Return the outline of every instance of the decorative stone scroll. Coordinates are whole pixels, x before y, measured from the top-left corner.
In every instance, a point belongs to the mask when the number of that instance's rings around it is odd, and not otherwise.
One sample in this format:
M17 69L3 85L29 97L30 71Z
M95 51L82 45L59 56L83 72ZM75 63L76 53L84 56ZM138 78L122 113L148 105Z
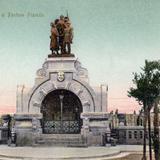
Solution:
M40 77L46 77L47 73L47 71L46 71L48 68L48 64L46 63L44 63L42 67L43 68L38 69L36 73L37 76Z
M38 72L36 73L38 77L45 77L46 75L46 70L45 70L42 68L36 71Z
M29 110L30 112L39 113L42 102L46 95L53 91L57 89L65 89L70 91L74 93L80 100L82 104L83 108L83 112L87 112L94 111L95 105L94 107L95 103L94 100L92 96L94 94L91 94L92 90L88 91L90 90L77 81L73 80L68 82L65 81L60 83L53 83L53 81L49 80L51 81L47 81L37 88L32 95L32 96L28 105ZM34 110L34 107L37 107L37 109L35 108Z

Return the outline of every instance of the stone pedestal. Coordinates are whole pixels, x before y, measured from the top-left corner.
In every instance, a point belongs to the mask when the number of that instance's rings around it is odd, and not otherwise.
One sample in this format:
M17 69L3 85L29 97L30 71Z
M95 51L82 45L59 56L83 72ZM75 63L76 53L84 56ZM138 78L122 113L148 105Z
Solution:
M14 128L13 128L16 133L17 141L17 145L21 146L28 145L32 145L33 141L34 143L34 138L41 133L42 133L41 122L40 122L42 118L42 115L40 114L29 114L19 113L14 115L15 123Z
M17 112L14 116L15 120L15 129L17 136L17 141L18 145L30 145L34 142L35 138L39 136L43 139L44 135L41 120L45 119L43 116L46 111L45 102L47 96L53 94L60 93L56 91L66 91L66 93L73 93L69 95L74 95L75 99L79 102L79 109L74 104L73 112L74 110L79 117L80 118L72 120L78 121L81 130L80 135L85 141L88 145L103 145L104 141L104 135L109 132L110 132L108 124L108 114L106 113L107 107L107 86L103 85L93 88L89 83L88 72L86 68L82 67L81 63L72 54L68 55L66 54L65 56L59 55L49 55L43 64L41 68L37 70L34 86L28 91L24 86L18 90L17 97ZM73 100L73 96L68 97ZM55 117L54 113L52 116L49 117ZM79 122L83 121L83 124L79 123ZM77 122L72 124L76 125Z
M91 112L89 113L82 113L81 116L83 120L82 132L87 140L87 144L90 146L91 145L105 145L106 141L108 137L105 137L110 135L110 130L109 125L110 117L108 113L104 112Z
M65 54L50 54L49 53L48 58L59 57L75 57L75 55L73 54L63 53Z

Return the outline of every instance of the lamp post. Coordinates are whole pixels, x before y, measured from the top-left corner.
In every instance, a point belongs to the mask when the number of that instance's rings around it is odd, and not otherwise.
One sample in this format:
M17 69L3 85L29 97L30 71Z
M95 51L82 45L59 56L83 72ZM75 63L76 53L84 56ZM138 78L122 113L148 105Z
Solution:
M60 115L61 120L60 118L61 128L61 132L63 127L62 125L63 119L62 121L63 111L63 101L64 95L59 95L60 101L60 107L61 111L60 109L61 113L60 111L61 115L60 113L61 117Z

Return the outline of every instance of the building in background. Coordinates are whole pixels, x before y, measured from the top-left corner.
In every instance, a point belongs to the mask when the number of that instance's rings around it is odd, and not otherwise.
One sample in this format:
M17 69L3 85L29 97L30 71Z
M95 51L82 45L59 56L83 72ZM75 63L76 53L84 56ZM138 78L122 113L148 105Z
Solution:
M137 115L135 111L133 114L120 113L119 114L117 110L114 115L112 111L111 114L112 119L110 124L111 132L111 136L116 139L117 139L117 143L122 144L143 144L143 137L144 133L143 128L143 113ZM155 114L151 113L151 127L152 133L151 133L153 136L153 121L154 115ZM148 137L148 131L147 133L147 139ZM160 118L160 113L159 116ZM160 124L159 125L160 127Z

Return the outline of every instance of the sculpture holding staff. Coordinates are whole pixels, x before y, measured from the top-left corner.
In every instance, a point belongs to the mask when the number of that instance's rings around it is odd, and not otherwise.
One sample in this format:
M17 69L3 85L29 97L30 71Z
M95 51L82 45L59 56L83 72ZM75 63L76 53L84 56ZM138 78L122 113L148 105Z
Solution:
M64 42L64 47L65 53L66 53L70 54L71 52L71 45L73 38L73 27L72 29L71 24L69 20L67 20L65 24L64 35L64 40L63 44Z

